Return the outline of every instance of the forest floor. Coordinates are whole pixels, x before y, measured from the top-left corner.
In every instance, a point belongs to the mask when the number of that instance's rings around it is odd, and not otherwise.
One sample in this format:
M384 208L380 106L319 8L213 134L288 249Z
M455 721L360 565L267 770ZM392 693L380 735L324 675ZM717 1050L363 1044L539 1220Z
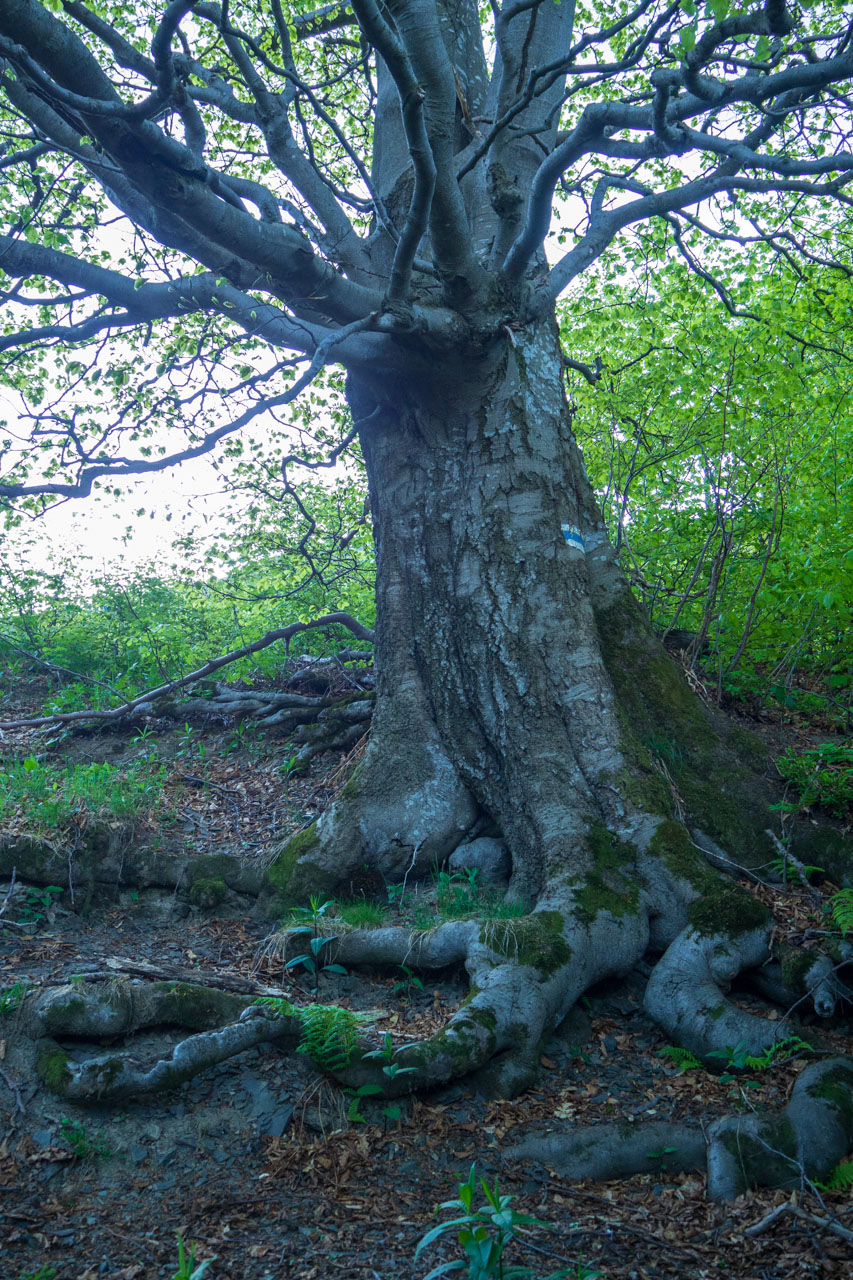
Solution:
M419 1280L435 1265L462 1256L452 1232L414 1259L417 1242L448 1213L434 1213L476 1162L477 1174L516 1198L515 1207L552 1225L532 1227L506 1255L540 1279L564 1268L570 1278L789 1280L853 1275L853 1213L850 1192L761 1192L722 1206L707 1202L704 1176L667 1171L667 1151L649 1152L649 1172L616 1183L578 1184L506 1155L513 1143L562 1119L577 1122L668 1120L700 1124L739 1110L782 1108L805 1058L736 1081L676 1067L642 1008L643 971L626 981L595 988L545 1046L537 1086L513 1102L488 1102L458 1083L408 1105L400 1121L390 1121L370 1098L357 1104L363 1119L348 1119L352 1101L322 1077L307 1058L266 1046L220 1065L173 1092L108 1108L62 1103L37 1083L13 1011L0 1018L0 1273L2 1280L171 1280L178 1268L178 1236L195 1245L197 1261L215 1258L205 1275L253 1280ZM156 760L167 765L167 806L138 820L134 839L183 854L232 853L262 867L285 835L316 817L343 783L353 761L321 756L305 778L287 777L287 746L215 730L196 734L159 724L150 735L114 730L67 737L49 749L57 760ZM53 903L19 882L4 916L25 926L0 930L0 992L22 982L31 990L82 974L107 976L146 962L163 969L243 978L287 989L293 1002L308 1003L313 995L293 969L285 973L268 942L271 928L231 898L216 912L181 906L176 894L125 893L115 901L91 902L83 915L65 894ZM446 974L418 989L402 975L324 975L318 998L368 1013L371 1033L403 1043L435 1030L466 994L462 974ZM773 907L779 932L794 939L821 925L820 906L804 888L752 886ZM5 759L45 754L45 738L15 730L2 743ZM134 1037L135 1055L161 1054L186 1033L159 1028ZM838 1053L853 1053L853 1029L848 1022L820 1035ZM777 726L753 726L778 740Z

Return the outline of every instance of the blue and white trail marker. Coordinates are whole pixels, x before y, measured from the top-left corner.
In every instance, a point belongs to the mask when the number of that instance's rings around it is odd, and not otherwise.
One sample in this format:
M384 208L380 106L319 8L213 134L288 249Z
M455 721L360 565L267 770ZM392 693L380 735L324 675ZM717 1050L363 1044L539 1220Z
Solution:
M567 545L580 552L585 555L585 547L583 538L578 527L571 524L563 523L561 526L562 532Z

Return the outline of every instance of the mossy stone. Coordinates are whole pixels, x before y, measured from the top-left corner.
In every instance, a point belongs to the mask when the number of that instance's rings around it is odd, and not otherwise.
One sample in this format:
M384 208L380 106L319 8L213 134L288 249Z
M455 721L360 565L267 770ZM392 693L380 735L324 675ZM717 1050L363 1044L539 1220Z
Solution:
M193 880L190 889L189 895L191 903L200 908L209 910L221 904L225 899L227 888L224 880L220 877L200 877Z
M45 1040L40 1047L36 1059L36 1073L50 1091L62 1096L71 1076L68 1064L69 1060L67 1053L52 1040Z

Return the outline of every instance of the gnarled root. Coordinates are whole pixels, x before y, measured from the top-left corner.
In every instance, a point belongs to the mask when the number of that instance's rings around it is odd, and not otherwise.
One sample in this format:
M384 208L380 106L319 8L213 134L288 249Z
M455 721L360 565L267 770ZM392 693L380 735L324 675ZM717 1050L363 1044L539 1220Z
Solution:
M288 1044L295 1048L301 1036L301 1025L296 1018L269 1018L256 1017L221 1028L191 1036L176 1045L169 1058L161 1059L148 1066L140 1065L127 1055L113 1054L75 1063L53 1040L43 1042L37 1061L37 1070L44 1083L61 1097L82 1105L138 1098L152 1093L175 1088L204 1070L259 1044L272 1042Z
M798 1078L789 1103L780 1115L772 1116L757 1113L720 1119L710 1129L707 1161L709 1198L717 1201L731 1199L756 1186L795 1188L825 1177L853 1146L853 1060L840 1057L809 1065Z
M703 935L688 927L671 944L654 969L648 983L644 1002L646 1010L677 1044L706 1059L709 1053L744 1043L749 1053L759 1055L769 1044L789 1033L784 1024L746 1012L727 999L724 993L740 971L759 965L769 957L766 928L754 929L735 937L728 934Z

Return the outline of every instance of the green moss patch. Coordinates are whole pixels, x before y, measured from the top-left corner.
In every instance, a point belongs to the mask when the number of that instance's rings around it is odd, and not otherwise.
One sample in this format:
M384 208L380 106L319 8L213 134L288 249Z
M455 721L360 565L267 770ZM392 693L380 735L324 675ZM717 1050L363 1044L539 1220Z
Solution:
M226 885L224 879L217 877L200 877L193 880L189 894L191 903L203 909L211 909L221 904L226 896Z
M275 899L273 910L280 910L285 907L301 905L313 894L330 895L336 886L336 878L326 869L311 861L309 855L320 848L316 822L290 838L282 847L273 863L267 869L265 875L265 886Z
M69 1061L68 1056L53 1040L44 1041L38 1052L36 1060L36 1071L38 1076L51 1092L62 1095L70 1079Z
M601 823L596 823L589 831L589 844L593 857L593 866L575 892L574 916L582 923L591 924L600 913L607 913L619 918L638 912L639 888L631 874L635 865L636 851L633 845L622 840Z
M716 878L713 889L689 904L687 913L689 925L701 934L710 937L721 935L733 938L754 930L767 927L772 919L770 910L745 890L720 876Z
M518 963L536 969L542 978L546 978L570 962L572 952L563 935L564 917L558 912L539 912L512 920L499 920L487 922L480 931L480 942L494 952Z

